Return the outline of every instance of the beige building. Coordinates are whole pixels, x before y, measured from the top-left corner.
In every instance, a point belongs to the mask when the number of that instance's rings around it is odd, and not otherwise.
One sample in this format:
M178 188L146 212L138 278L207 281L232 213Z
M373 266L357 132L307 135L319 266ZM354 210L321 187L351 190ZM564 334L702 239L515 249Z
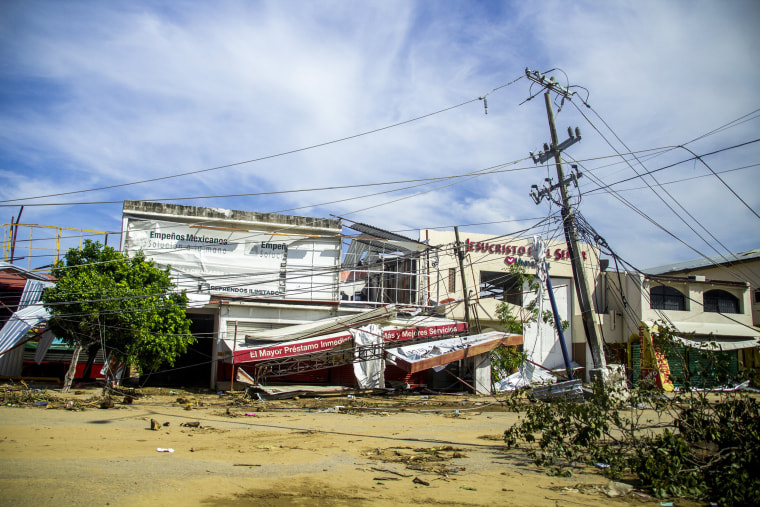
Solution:
M624 339L639 332L639 322L651 324L657 321L665 322L697 341L713 341L724 344L724 349L733 350L753 345L760 333L753 325L751 311L751 293L746 282L709 279L700 275L685 277L654 275L643 275L636 273L620 273L626 305L615 304L616 308L623 314L621 330ZM610 277L608 291L620 291L618 277Z
M463 300L466 290L470 303L470 327L485 329L502 329L496 310L503 303L507 303L513 316L525 316L524 307L532 296L526 287L518 286L512 266L522 266L527 274L536 274L536 267L532 250L532 239L490 235L460 231L459 235L463 253L464 281L455 249L456 241L455 232L424 229L420 234L420 241L429 242L431 247L427 269L430 274L427 287L421 287L430 300L445 305L446 315L457 320L465 320L465 304ZM569 323L565 336L571 360L584 367L591 358L586 342L568 250L564 241L548 241L546 256L550 277L561 318ZM531 324L525 326L525 349L546 367L554 369L563 367L563 360L556 332L552 327L544 324ZM597 326L603 328L607 325L605 294L598 249L588 244L581 244L580 249L587 283L597 308ZM544 309L551 310L548 298L544 303Z
M641 323L649 325L659 321L668 323L689 340L687 346L701 346L700 342L718 342L711 350L721 350L736 355L739 367L758 366L757 342L760 332L756 327L760 307L760 250L738 255L740 261L724 265L688 263L684 266L674 265L667 275L644 275L637 273L606 271L607 261L599 259L599 250L592 245L580 244L580 252L596 318L594 323L604 340L607 363L625 363L630 369L630 347ZM456 252L456 237L454 231L421 230L420 241L428 241L431 247L427 264L428 280L426 289L428 299L444 305L447 316L459 320L465 320L465 291L470 299L470 328L502 329L497 314L498 306L506 301L513 316L525 316L524 307L534 295L524 287L519 287L511 267L520 264L528 275L536 272L531 239L489 235L460 231L459 238L463 255L464 280ZM569 323L565 336L571 360L589 369L591 356L587 344L567 248L564 241L549 241L546 253L550 277L561 318ZM534 360L552 369L562 369L563 361L556 330L545 324L525 324L524 329L524 348ZM543 309L551 309L547 300Z
M656 267L646 271L653 274L672 276L703 276L707 279L716 280L723 280L740 282L749 284L751 292L751 300L747 306L743 307L743 311L752 315L752 321L755 326L760 326L760 248L736 254L673 264Z

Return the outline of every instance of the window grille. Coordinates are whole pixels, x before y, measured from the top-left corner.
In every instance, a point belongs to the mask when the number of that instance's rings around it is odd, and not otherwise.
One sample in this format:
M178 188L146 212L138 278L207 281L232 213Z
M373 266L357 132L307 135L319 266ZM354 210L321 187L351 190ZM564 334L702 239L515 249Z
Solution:
M650 289L650 308L653 309L665 310L686 311L685 295L675 288L667 286L655 286Z
M714 289L704 293L703 298L704 310L705 312L728 313L736 314L741 313L739 307L739 299L725 290L718 289Z

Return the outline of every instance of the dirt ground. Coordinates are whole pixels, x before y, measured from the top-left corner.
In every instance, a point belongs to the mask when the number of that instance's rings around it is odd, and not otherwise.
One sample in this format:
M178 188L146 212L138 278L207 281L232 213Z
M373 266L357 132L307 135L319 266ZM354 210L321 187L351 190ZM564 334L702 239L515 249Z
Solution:
M58 391L24 390L17 386L0 388L4 403L0 410L0 488L3 505L220 506L264 505L271 506L309 506L488 505L553 506L660 505L660 501L635 490L623 496L611 496L610 482L594 469L577 471L570 477L553 477L533 465L520 450L507 452L500 435L519 418L507 410L499 398L467 396L329 396L276 401L245 400L241 395L200 393L163 389L144 390L129 403L119 396L112 408L99 408L102 390L93 388L62 395ZM695 505L677 501L673 505Z

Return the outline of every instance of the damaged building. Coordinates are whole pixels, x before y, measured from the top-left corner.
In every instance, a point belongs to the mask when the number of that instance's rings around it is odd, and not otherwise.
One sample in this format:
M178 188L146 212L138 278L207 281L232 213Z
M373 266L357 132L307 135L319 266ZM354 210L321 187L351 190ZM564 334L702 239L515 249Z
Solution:
M515 345L521 338L501 333L475 337L468 335L468 324L436 314L428 290L428 244L358 222L344 226L340 219L325 219L140 201L123 202L122 249L129 256L141 250L160 266L170 266L174 283L191 298L187 312L193 323L192 332L199 340L171 370L151 373L151 384L208 385L214 389L233 386L235 381L259 384L285 382L360 387L437 385L441 387L466 378L480 385L479 391L490 392L490 367L482 359L492 349L505 344ZM455 337L460 345L446 344L459 369L441 381L433 379L434 364L423 370L386 361L386 349L418 343L434 343ZM428 352L431 358L445 353L432 348ZM474 339L478 348L468 346Z

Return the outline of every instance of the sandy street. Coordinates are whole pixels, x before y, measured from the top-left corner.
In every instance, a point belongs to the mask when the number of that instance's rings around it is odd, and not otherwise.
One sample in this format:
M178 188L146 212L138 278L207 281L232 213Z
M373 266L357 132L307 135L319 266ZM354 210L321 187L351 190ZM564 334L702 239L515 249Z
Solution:
M236 401L234 397L181 392L168 395L166 389L124 405L120 398L113 409L97 409L98 390L93 389L55 400L46 407L7 402L0 410L0 457L3 472L0 484L3 505L33 506L56 505L167 506L301 505L305 506L358 505L517 505L521 506L659 504L656 500L633 495L613 499L603 492L609 481L594 471L573 474L570 478L550 477L518 452L505 450L500 434L518 419L493 397L414 396L396 397L338 397L281 401ZM83 410L66 410L67 400Z

